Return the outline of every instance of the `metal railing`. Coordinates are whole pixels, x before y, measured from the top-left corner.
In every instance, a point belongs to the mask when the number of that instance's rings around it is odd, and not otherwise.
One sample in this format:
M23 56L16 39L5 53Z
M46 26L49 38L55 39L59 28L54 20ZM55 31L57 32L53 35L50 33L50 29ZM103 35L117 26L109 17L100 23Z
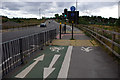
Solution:
M84 26L81 27L82 30L86 32L95 39L103 45L109 50L116 56L119 58L120 58L120 33L109 31L102 29L89 26L84 25Z
M17 67L21 65L22 64L24 64L27 59L31 57L34 53L32 53L39 49L43 49L44 45L46 45L47 42L51 42L54 38L55 40L56 34L56 29L51 29L53 30L45 31L40 33L36 33L28 36L23 37L13 40L2 43L2 65L1 63L2 67L2 75L3 77L7 74L13 70Z

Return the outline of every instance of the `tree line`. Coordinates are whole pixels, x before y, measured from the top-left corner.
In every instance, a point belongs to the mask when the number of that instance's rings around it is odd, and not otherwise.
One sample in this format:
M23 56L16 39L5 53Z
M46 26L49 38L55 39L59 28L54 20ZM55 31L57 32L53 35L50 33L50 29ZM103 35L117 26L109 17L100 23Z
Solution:
M120 17L118 18L111 18L113 17L106 18L99 16L79 16L79 24L86 24L84 25L92 24L101 25L112 26L116 26L120 28ZM55 14L55 18L57 19L64 20L64 16L63 15Z

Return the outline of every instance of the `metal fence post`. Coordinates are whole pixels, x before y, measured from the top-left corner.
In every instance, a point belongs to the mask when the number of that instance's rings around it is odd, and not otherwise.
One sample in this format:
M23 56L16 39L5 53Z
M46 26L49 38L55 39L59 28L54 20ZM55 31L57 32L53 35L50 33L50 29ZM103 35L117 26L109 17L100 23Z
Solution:
M98 34L98 29L96 27L96 31ZM97 34L96 33L96 38L98 38Z
M113 43L115 40L115 35L116 34L112 33L112 41ZM112 43L112 49L114 52L114 44Z
M56 39L56 34L57 36L56 30L55 28L55 32L54 39Z
M44 44L44 33L41 33L41 50L43 50Z
M52 43L52 39L53 35L52 36L53 32L54 31L50 30L50 43Z
M93 26L92 28L93 32L95 31ZM93 33L92 34L95 36L95 34ZM91 38L93 38L92 35Z
M20 54L21 60L21 64L24 64L23 58L23 54L22 45L22 39L23 38L19 39L19 43L20 49Z
M44 33L44 45L46 45L46 30Z

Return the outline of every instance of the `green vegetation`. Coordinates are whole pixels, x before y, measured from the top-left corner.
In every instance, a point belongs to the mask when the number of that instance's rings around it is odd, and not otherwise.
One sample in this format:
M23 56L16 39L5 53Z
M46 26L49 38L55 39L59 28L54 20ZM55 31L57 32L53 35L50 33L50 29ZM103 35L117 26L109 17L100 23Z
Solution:
M42 22L45 22L46 19L44 18L40 19L34 18L9 18L5 16L2 16L2 28L4 29L15 28L26 27L38 25Z
M62 20L63 16L64 15L55 14L55 18L58 19Z
M89 24L87 25L92 24L100 25L111 26L116 26L118 22L117 23L118 19L116 18L111 18L113 17L105 18L104 18L100 16L90 16L92 17L88 16L80 16L79 19L79 21L80 19L79 24ZM119 24L119 26L120 26L120 25Z
M116 26L120 28L120 16L119 18L116 22Z
M118 32L120 32L120 16L119 19L110 17L109 18L105 18L100 16L79 16L79 20L78 23L79 21L78 25L79 24L87 25L100 28L107 30ZM55 17L57 22L61 22L64 23L65 21L65 17L64 19L63 15L55 14ZM66 24L70 25L72 23L69 23L69 20L66 20Z

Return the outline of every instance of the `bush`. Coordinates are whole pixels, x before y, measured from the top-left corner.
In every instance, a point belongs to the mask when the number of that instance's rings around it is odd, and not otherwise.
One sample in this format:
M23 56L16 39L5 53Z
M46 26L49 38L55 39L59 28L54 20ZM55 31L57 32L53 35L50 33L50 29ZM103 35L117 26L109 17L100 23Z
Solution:
M120 16L119 18L116 22L116 26L120 28Z

